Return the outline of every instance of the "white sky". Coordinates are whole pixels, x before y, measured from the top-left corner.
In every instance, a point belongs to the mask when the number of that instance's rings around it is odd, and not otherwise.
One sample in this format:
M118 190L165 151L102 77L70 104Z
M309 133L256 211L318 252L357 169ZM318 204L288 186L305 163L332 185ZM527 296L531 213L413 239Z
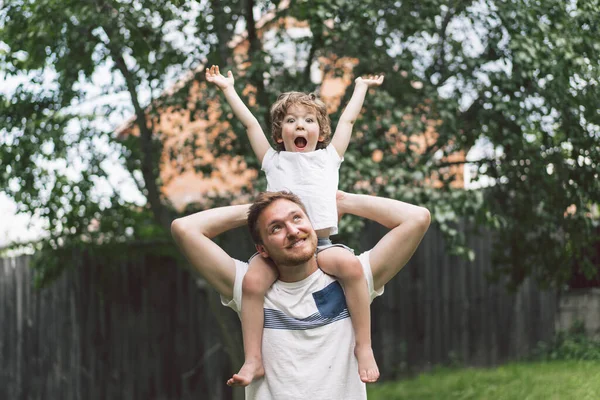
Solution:
M7 246L12 242L20 242L36 240L44 234L44 224L41 219L33 215L15 213L17 209L15 202L4 193L0 193L0 249ZM95 107L103 104L120 105L125 109L130 108L127 93L101 95L100 88L103 84L110 81L111 77L109 69L105 66L99 68L92 80L93 84L85 84L85 88L88 94L89 101L79 104L76 108L86 113L92 112ZM127 199L143 204L145 200L131 181L127 172L116 162L107 163L107 171L109 175L109 182L99 182L97 186L99 194L111 192L110 186L121 188L123 192L128 194ZM0 93L11 95L20 84L27 84L28 78L23 76L4 79L0 85ZM108 120L97 120L98 126L103 126L107 129L115 129L125 121L131 113L124 113L116 112L111 114ZM77 167L80 163L76 160L66 172L70 175L77 175ZM48 72L45 76L50 83L53 78L52 72ZM108 150L108 145L101 143L93 143L97 146L105 146ZM143 93L144 101L149 98L149 93ZM56 168L65 171L65 167L57 164ZM72 129L79 129L77 125ZM84 166L79 165L79 169Z
M125 122L132 114L132 108L129 96L127 92L103 94L101 88L105 85L115 86L123 83L123 78L118 74L111 73L111 65L104 64L98 66L92 78L92 82L81 82L80 87L86 91L86 101L73 107L85 113L93 112L95 107L105 104L116 106L116 110L106 119L97 119L97 126L101 126L106 130L114 130ZM0 193L0 249L13 242L31 241L41 237L44 232L44 223L33 215L16 214L17 208L15 202L4 194ZM126 200L141 204L145 204L145 199L134 184L128 172L118 162L114 157L103 165L109 176L108 181L99 181L95 187L100 197L104 193L110 193L112 187L117 188ZM182 28L187 35L175 32L171 36L172 43L184 50L188 54L196 53L204 45L198 42L193 34L194 24ZM29 85L30 78L26 76L2 77L0 83L0 93L10 96L20 84ZM171 69L164 79L165 87L172 85L176 79L180 77L183 70L190 69L189 65ZM148 104L149 100L158 93L152 93L147 85L140 88L138 95L142 104ZM51 68L47 68L44 72L44 82L42 86L46 88L52 87L55 76ZM68 175L77 174L77 166L84 168L83 163L75 159L70 170L66 171ZM198 4L193 2L191 14L187 15L186 21L194 21L193 14L201 11ZM0 39L0 51L9 49ZM94 146L109 146L105 143L94 142ZM32 86L39 91L39 86ZM79 129L77 125L72 129ZM109 155L111 150L106 150Z

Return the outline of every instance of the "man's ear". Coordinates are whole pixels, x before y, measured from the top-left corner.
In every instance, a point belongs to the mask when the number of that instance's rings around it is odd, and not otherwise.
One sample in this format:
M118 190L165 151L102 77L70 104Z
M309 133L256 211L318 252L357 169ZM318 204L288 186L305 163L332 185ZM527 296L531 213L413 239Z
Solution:
M268 258L269 256L269 255L264 245L258 244L255 246L258 253L264 258Z

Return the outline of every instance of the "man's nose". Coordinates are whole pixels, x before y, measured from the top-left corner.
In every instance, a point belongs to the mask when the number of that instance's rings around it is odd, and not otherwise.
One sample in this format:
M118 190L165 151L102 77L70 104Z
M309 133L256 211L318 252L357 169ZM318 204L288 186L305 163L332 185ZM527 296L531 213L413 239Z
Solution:
M288 224L287 229L287 236L290 237L295 237L299 234L299 230L296 226L292 224Z

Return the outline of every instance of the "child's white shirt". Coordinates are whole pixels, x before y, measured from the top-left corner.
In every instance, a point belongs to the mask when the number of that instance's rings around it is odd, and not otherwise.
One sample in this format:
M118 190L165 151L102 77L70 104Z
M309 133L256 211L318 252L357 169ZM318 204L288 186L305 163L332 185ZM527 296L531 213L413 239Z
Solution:
M292 192L300 198L305 206L314 230L330 229L329 235L336 234L338 230L337 225L338 220L336 202L336 194L339 182L339 168L343 159L338 154L335 148L330 144L327 148L304 153L282 151L278 152L270 148L263 158L262 167L267 179L267 191L271 192L285 190Z

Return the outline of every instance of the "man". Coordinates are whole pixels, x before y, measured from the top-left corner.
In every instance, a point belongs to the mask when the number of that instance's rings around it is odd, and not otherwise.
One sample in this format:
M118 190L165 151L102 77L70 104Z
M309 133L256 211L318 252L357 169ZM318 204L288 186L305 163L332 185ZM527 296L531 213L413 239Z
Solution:
M221 294L223 303L239 313L242 307L241 300L242 281L248 265L232 258L210 239L226 231L248 223L260 256L270 258L278 268L279 278L265 296L265 325L263 337L263 350L264 378L259 373L252 382L242 382L235 375L227 383L231 385L250 383L246 390L246 399L304 399L319 400L342 399L366 399L366 386L359 378L356 359L353 353L354 341L352 328L341 287L334 278L324 274L317 265L315 254L317 240L301 202L296 196L283 192L260 194L254 204L224 207L200 212L174 221L172 225L173 237L194 268ZM349 213L378 222L391 230L371 250L359 255L371 299L382 294L384 286L408 261L418 246L430 223L430 215L426 209L395 200L338 192L337 206L339 215Z

